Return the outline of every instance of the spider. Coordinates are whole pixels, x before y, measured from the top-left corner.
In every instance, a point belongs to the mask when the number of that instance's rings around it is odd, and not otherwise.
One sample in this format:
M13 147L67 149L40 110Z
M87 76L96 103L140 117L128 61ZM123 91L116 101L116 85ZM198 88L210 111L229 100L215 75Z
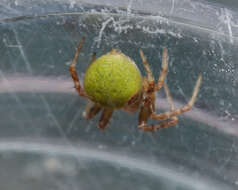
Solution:
M102 110L102 113L97 126L102 130L105 129L112 115L114 110L119 109L132 113L139 111L139 121L138 128L145 131L149 131L153 132L159 129L171 127L176 125L178 121L178 115L188 111L191 109L196 99L198 93L202 78L201 74L199 75L189 102L183 108L175 108L173 101L166 83L164 82L168 71L168 55L166 47L163 49L162 60L162 68L157 82L155 82L153 75L142 50L139 51L147 76L142 77L140 72L133 60L118 50L114 49L99 58L96 58L96 52L91 57L90 64L85 74L83 83L84 88L81 87L76 69L79 54L83 44L85 37L83 37L78 45L72 62L69 68L70 73L74 83L74 86L79 96L85 97L89 100L83 113L83 116L87 119L91 119ZM170 106L170 111L158 114L155 111L155 106L156 92L160 90L163 86ZM149 118L161 121L157 124L148 124L147 122Z

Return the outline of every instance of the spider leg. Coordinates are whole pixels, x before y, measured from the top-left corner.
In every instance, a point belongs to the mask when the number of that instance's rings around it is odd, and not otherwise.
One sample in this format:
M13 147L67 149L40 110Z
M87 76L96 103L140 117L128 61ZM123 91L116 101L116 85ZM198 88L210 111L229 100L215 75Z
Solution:
M147 80L144 80L146 84L146 85L143 86L147 86L146 89L148 97L149 96L151 96L152 101L153 99L152 104L153 110L155 110L155 91L157 91L161 89L164 83L164 81L166 77L168 70L168 52L166 48L163 49L162 62L162 68L157 84L155 84L153 75L150 68L145 56L142 50L140 50L140 54L142 61L147 73Z
M142 50L140 50L140 54L142 61L147 73L147 78L149 82L154 82L154 78L152 72L148 63L144 54Z
M173 111L167 112L160 114L153 113L151 114L151 118L157 120L166 120L173 117L181 114L190 110L192 107L196 99L199 89L201 83L202 77L200 74L198 78L195 86L194 89L192 96L189 101L188 104L183 107L178 109L174 109Z
M177 116L175 116L171 117L171 120L162 122L162 123L155 125L150 125L146 124L146 123L152 112L151 111L147 111L146 114L145 111L141 111L141 113L144 113L144 118L146 115L146 120L144 119L143 122L139 123L139 129L141 129L145 131L148 131L153 132L159 129L163 128L167 128L173 126L175 126L177 124L178 120ZM175 107L171 96L168 88L165 82L164 86L168 101L170 105L170 110L173 111L175 110ZM143 108L142 106L142 110L145 110L144 106ZM142 118L143 120L143 117L141 117Z
M103 130L107 127L106 126L108 123L113 113L113 109L111 108L104 108L104 109L99 121L98 126L101 130Z
M147 75L148 76L143 79L143 88L142 105L139 114L139 128L142 128L147 125L147 121L151 114L154 111L155 107L155 103L154 105L155 99L155 84L153 75L149 65L144 54L142 50L139 51L144 66L146 71Z
M89 101L86 106L84 113L83 111L83 115L87 120L88 118L88 120L93 118L102 108L102 107L97 104L92 102L92 101L89 100Z
M140 51L140 55L145 68L147 73L147 78L144 79L143 84L144 90L142 104L141 109L139 115L139 129L143 129L145 131L152 131L152 132L158 129L172 127L170 126L175 126L177 124L178 120L177 116L185 112L189 111L192 107L196 99L198 93L202 78L200 74L195 85L192 96L190 100L187 105L181 108L177 109L176 110L171 96L169 90L167 86L164 82L168 69L168 55L166 47L163 51L162 62L162 68L157 84L155 85L153 76L149 66L143 53L141 49ZM168 101L170 105L170 110L171 111L160 114L156 114L155 111L155 91L156 91L160 90L164 85L165 92L167 96ZM167 120L155 125L148 125L147 122L148 118L151 118L157 120Z
M175 110L175 106L171 95L166 83L164 83L164 87L168 102L169 102L170 106L170 110L171 112ZM162 128L167 128L173 126L175 126L176 125L178 121L178 117L177 116L173 116L172 118L171 116L171 121L168 121L166 125L166 122L161 123L159 128L157 129Z
M143 130L146 131L150 132L154 132L159 129L171 127L176 125L178 121L177 117L173 117L173 118L170 119L172 120L161 122L163 123L157 124L153 124L149 125L145 124L143 125L139 125L139 127L138 128Z
M160 90L164 83L164 81L168 71L168 53L166 48L163 49L162 62L162 68L157 84L155 88L157 91Z
M70 66L69 65L69 70L72 78L74 82L74 86L80 96L86 96L86 95L83 89L81 88L78 76L76 69L76 66L79 54L83 44L83 42L85 39L85 37L83 37L80 42L75 52L75 54L72 62Z
M173 116L172 118L171 116L171 120L165 121L159 124L153 125L154 124L150 125L143 125L139 126L139 129L141 129L145 131L148 131L153 132L157 130L162 128L166 128L174 126L177 124L178 120L177 116ZM171 96L168 88L166 84L167 83L164 83L164 87L168 102L169 102L170 106L170 110L171 112L175 110L175 107Z
M175 106L172 98L169 90L166 83L164 83L164 88L166 95L168 101L170 106L170 110L173 111L175 110Z
M153 112L155 108L155 84L153 75L149 65L144 54L142 50L140 50L140 54L142 61L147 73L147 77L143 79L143 85L146 96L148 100L144 100L144 101L148 101L151 102Z
M140 50L140 54L142 61L147 73L147 78L149 82L150 85L154 84L153 85L153 87L155 86L155 89L156 91L160 90L164 83L165 78L168 71L168 52L166 48L163 49L162 62L162 68L157 84L156 83L156 87L154 83L154 78L152 74L152 72L142 50Z
M152 112L152 110L150 106L151 105L143 105L140 110L139 117L139 128L142 128L147 125L148 118L149 118Z
M176 125L178 121L177 115L179 115L190 110L192 107L196 99L196 97L198 93L202 78L201 74L198 78L198 79L194 88L193 94L190 100L186 106L182 107L183 108L175 109L175 107L173 101L168 88L166 84L164 84L164 86L168 101L170 105L170 110L171 111L160 114L157 114L153 112L152 112L150 116L152 119L159 120L168 120L156 125L148 125L144 123L142 124L144 125L139 125L139 129L143 129L145 131L149 131L153 132L159 129L163 128L167 128Z
M150 116L154 111L155 107L154 105L155 99L154 91L150 92L146 91L147 92L144 92L142 101L142 105L140 109L139 116L139 128L140 128L147 125L147 121ZM144 78L144 85L147 85L148 82L146 78Z

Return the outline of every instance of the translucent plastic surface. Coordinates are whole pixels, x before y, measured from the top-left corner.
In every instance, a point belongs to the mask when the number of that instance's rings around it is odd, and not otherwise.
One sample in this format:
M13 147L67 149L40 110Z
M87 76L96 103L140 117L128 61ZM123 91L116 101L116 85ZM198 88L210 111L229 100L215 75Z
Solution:
M193 189L223 190L238 189L238 103L237 99L238 89L238 69L237 65L238 55L236 13L226 8L222 8L217 4L209 4L203 1L172 1L168 3L157 1L135 1L116 3L107 0L103 3L80 1L24 1L8 1L0 4L0 13L2 17L0 25L0 147L0 178L1 190L10 190L47 189L52 190L105 189L164 189L194 190ZM105 54L112 48L118 48L136 62L141 71L145 75L139 54L139 49L143 50L153 71L154 77L158 77L161 67L161 54L164 47L168 48L169 58L169 70L167 82L176 106L180 107L186 104L190 97L199 74L203 74L203 80L195 106L190 112L180 116L178 126L157 131L154 135L138 130L138 114L130 114L120 111L116 111L106 131L102 132L97 127L99 116L89 121L85 120L82 114L87 102L84 98L79 97L73 87L73 83L68 70L76 47L82 36L86 37L77 68L81 81L89 63L91 54L96 51L98 56ZM169 109L163 88L158 94L156 104L156 112L163 112ZM148 123L159 123L151 119Z

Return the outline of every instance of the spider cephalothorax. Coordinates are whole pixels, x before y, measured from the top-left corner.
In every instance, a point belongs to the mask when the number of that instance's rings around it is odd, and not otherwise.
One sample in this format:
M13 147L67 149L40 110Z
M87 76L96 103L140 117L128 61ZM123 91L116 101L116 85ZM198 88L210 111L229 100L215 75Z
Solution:
M115 109L122 109L125 111L134 113L134 112L139 111L139 129L146 131L154 131L161 128L165 128L176 125L178 121L178 115L188 111L192 108L197 96L201 82L202 76L200 75L197 81L191 98L187 105L178 109L175 108L167 86L164 82L168 69L168 55L166 47L163 51L162 62L162 69L158 80L156 83L142 50L140 50L140 55L147 74L147 77L142 77L140 72L134 61L118 50L114 49L102 56L96 59L96 54L94 53L91 58L90 64L85 74L84 81L84 88L81 87L76 70L76 66L79 54L83 44L84 39L83 37L78 46L73 61L69 68L76 89L79 95L88 98L89 102L86 107L83 115L88 119L92 119L101 109L103 111L98 124L99 128L103 130L107 125ZM160 90L163 86L170 106L170 111L164 113L158 114L155 111L155 105L156 91ZM149 118L163 121L158 124L149 125L147 122Z

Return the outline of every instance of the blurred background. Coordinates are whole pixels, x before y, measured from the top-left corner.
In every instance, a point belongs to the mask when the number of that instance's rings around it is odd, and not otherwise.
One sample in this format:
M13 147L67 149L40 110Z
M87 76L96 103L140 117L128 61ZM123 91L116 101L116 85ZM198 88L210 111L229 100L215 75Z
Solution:
M238 188L238 62L238 57L238 3L234 0L166 0L126 0L117 1L107 0L100 1L92 0L0 0L0 170L0 190L31 190L55 190L126 189L149 190L153 189L170 190L230 190ZM115 112L107 129L104 133L97 128L98 116L89 122L81 116L87 102L84 98L79 97L73 88L73 83L68 71L68 67L72 60L75 49L82 36L86 37L77 68L81 81L88 66L91 54L96 50L98 57L113 48L117 48L134 60L144 75L145 73L139 54L139 49L143 50L156 78L158 77L161 67L162 48L168 48L169 58L169 71L167 77L167 82L176 106L181 107L188 102L199 73L203 74L203 80L195 106L191 111L179 117L179 123L174 127L157 131L154 135L138 130L138 114L129 114L119 110ZM158 113L169 110L169 108L163 88L157 95L156 108ZM158 123L151 119L148 123Z

